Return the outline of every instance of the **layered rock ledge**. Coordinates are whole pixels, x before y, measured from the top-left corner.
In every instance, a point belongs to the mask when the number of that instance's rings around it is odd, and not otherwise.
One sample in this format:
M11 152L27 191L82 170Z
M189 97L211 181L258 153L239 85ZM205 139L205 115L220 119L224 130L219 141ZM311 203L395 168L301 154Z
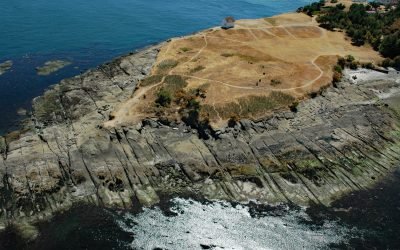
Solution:
M107 206L127 208L135 204L148 206L156 203L162 194L196 193L207 198L240 201L256 200L269 203L290 202L302 205L312 202L326 204L346 193L371 186L391 171L400 159L400 140L399 115L391 106L393 102L385 105L385 98L399 98L400 85L391 79L366 82L354 85L345 80L335 87L330 87L320 95L300 103L297 112L282 112L258 121L243 120L235 126L212 132L209 139L201 139L197 131L183 124L165 124L159 121L148 119L137 125L105 129L102 124L110 118L110 114L114 107L130 98L138 82L149 73L160 49L159 45L117 59L79 76L64 80L50 89L42 96L35 99L32 120L25 130L0 137L0 200L0 223L5 227L9 221L25 221L32 222L50 217L54 212L69 208L73 203L84 202Z

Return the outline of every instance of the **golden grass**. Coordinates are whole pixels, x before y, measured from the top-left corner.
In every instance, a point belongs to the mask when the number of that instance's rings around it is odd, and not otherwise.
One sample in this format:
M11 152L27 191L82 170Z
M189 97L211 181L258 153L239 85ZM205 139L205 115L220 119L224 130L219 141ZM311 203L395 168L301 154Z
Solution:
M191 75L192 74L200 71L205 69L205 67L201 65L199 65L194 68L190 70Z
M236 56L242 60L247 62L256 63L262 61L262 59L254 56L242 54L239 53L234 55Z
M221 56L224 57L231 57L235 55L234 53L222 53Z
M188 84L184 78L182 76L178 75L169 75L165 77L164 84L164 88L171 93L175 93L180 90L181 90L187 86Z
M167 59L162 61L157 65L159 66L157 66L159 70L164 70L171 69L177 66L178 65L178 61L171 59Z
M276 109L289 107L295 100L293 96L277 91L273 91L267 96L262 96L254 95L238 98L236 102L232 102L221 105L216 106L214 111L214 107L207 105L203 108L202 112L208 112L211 119L216 118L217 114L223 119L228 119L237 116L245 118L253 118L258 116L261 114L265 114Z
M183 47L179 49L183 52L187 52L192 50L193 49L187 47Z
M277 86L282 84L282 82L280 80L276 79L272 79L271 82L271 86Z
M155 74L157 75L152 75L141 80L140 82L140 86L149 86L155 84L156 84L162 81L163 75Z
M304 14L292 13L266 19L244 20L238 20L235 28L229 30L215 29L200 32L188 37L174 39L162 48L152 71L153 75L143 80L141 84L144 88L136 93L132 100L119 108L121 117L116 117L116 123L125 123L129 121L137 121L139 117L154 116L150 107L157 97L156 93L161 88L168 90L175 96L176 92L183 90L190 94L195 95L201 103L201 112L203 117L208 116L214 126L222 126L226 120L234 116L253 118L259 118L277 109L286 108L296 101L309 97L309 93L317 93L320 89L329 85L332 81L333 72L332 67L337 63L337 56L353 55L358 61L379 63L381 59L378 53L366 46L362 47L354 47L343 33L324 30L311 18ZM162 80L162 75L166 76L163 84L158 88L152 89L152 85ZM201 90L201 86L207 82L207 87ZM141 98L145 94L146 98Z

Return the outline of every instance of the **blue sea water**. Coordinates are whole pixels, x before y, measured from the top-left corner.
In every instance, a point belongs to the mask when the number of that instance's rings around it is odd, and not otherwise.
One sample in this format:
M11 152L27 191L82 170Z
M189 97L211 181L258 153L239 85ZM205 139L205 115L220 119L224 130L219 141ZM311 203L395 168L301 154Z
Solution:
M332 203L330 207L314 204L307 208L286 204L274 206L260 204L252 202L245 204L231 203L220 201L206 201L200 197L184 198L160 196L160 203L150 208L140 207L134 203L131 209L107 209L96 206L79 204L65 212L56 214L51 220L35 224L40 232L37 239L32 242L26 242L11 228L0 232L0 249L15 250L64 250L87 249L105 250L160 249L228 249L234 250L305 249L400 249L398 233L400 229L400 167L373 188L360 190L347 195Z
M239 19L244 18L256 18L275 15L280 13L292 11L308 3L308 0L199 0L195 1L185 0L93 0L89 1L77 0L59 0L55 1L43 0L28 1L24 0L2 0L0 4L0 63L7 60L11 60L15 63L10 71L0 76L0 134L13 128L18 122L17 109L21 107L29 109L32 98L41 94L46 87L59 81L64 78L72 76L127 52L177 36L184 35L219 24L224 16L231 15ZM41 66L45 61L61 59L72 61L71 65L49 76L38 76L34 67Z
M348 249L400 249L398 234L400 230L400 199L399 195L400 171L396 171L395 180L386 182L372 190L364 190L348 196L333 205L341 210L327 210L317 207L306 216L303 211L272 209L269 214L248 213L250 208L233 206L219 203L205 204L183 200L174 203L172 209L179 212L172 218L166 217L158 207L135 213L128 211L110 211L95 207L77 207L63 214L58 215L51 221L39 225L40 235L36 242L27 244L11 232L0 233L0 249L129 249L159 243L163 246L173 244L169 249L179 249L185 241L188 250L194 244L200 249L208 246L229 244L230 249L248 249L252 246L269 246L273 249L290 249L293 244L300 249L321 248ZM0 63L6 60L12 60L14 64L11 70L0 77L0 135L12 128L18 120L16 110L21 107L29 108L33 97L40 95L47 86L125 53L172 37L186 34L219 24L223 17L230 15L240 18L257 18L294 10L310 1L306 0L194 0L92 0L88 1L68 0L51 1L47 0L1 0L0 5ZM61 59L72 61L71 65L49 76L37 76L35 68L47 61ZM216 238L217 233L224 236L225 241Z

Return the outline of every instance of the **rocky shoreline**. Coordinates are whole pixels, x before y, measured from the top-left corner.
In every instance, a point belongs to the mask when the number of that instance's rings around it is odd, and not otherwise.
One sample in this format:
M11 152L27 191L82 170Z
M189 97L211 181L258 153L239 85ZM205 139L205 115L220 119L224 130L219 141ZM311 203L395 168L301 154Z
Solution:
M94 204L102 206L128 208L133 204L147 206L157 203L161 194L193 193L212 199L243 201L256 200L267 203L289 202L301 205L312 203L327 205L344 194L371 186L392 171L400 159L400 117L392 107L392 103L384 103L387 98L399 98L400 85L393 79L365 82L355 85L346 80L299 104L297 112L282 112L258 121L242 120L234 127L211 131L208 139L201 139L196 130L185 125L169 123L148 119L135 126L105 129L102 124L111 118L110 113L119 104L130 98L140 80L149 74L158 54L161 44L116 59L84 74L62 81L34 100L32 120L24 130L0 137L0 204L0 224L3 229L11 223L21 225L21 231L28 231L26 238L34 237L34 229L30 227L31 223L49 218L56 212L64 210L79 202Z

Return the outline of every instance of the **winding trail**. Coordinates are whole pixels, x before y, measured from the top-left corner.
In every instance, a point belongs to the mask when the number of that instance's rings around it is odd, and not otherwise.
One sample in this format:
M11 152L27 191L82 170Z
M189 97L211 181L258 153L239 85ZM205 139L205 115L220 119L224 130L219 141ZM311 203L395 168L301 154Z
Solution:
M320 73L316 78L302 85L297 87L285 88L259 87L248 87L233 85L226 82L221 81L217 80L198 77L192 76L190 75L178 74L184 77L196 79L200 80L216 82L228 87L239 89L249 90L262 89L268 89L274 91L287 91L299 89L307 87L313 84L317 81L323 76L324 72L315 62L320 56L330 56L328 55L318 55L310 62ZM316 27L312 24L290 24L288 25L282 25L270 27L262 28L249 28L242 25L237 25L238 29L248 30L255 39L260 40L256 36L251 30L259 30L267 33L276 37L276 35L269 31L266 30L276 27L284 29L287 34L295 39L299 39L290 32L285 27L302 27L306 26L311 27ZM188 61L184 62L181 66L187 63L192 61L200 55L208 46L208 42L207 37L209 37L228 40L233 42L237 42L243 44L247 43L238 40L204 34L201 36L203 36L205 43L203 47L192 57ZM174 70L173 68L168 74L172 74ZM170 47L168 47L167 52L169 51ZM319 26L318 29L322 30ZM162 83L161 81L157 86ZM266 22L270 24L269 22L265 21Z
M143 87L139 87L139 89L134 92L132 98L131 98L126 102L121 105L113 114L115 118L115 119L105 122L104 125L106 127L112 127L119 123L118 117L124 117L124 114L129 114L130 111L134 111L134 109L135 105L139 103L145 96L147 92L159 86L163 83L164 83L166 77L173 74L174 70L174 68L173 68L164 76L162 78L158 83L148 86ZM196 54L183 64L182 65L189 62L193 60L201 54L204 49L208 46L208 42L206 36L204 35L205 44ZM171 40L170 44L169 44L165 53L168 53L170 49L172 40ZM136 116L134 116L130 119L135 120Z
M316 78L302 85L297 87L286 88L282 88L262 87L248 87L233 85L222 81L204 78L197 77L188 75L180 75L189 78L197 79L200 80L216 82L228 87L247 90L263 89L267 89L273 91L287 91L299 89L307 87L313 84L317 81L322 77L324 73L323 70L314 62L321 56L330 56L328 55L321 55L317 56L310 62L320 73Z
M320 56L330 56L328 55L318 55L310 62L320 73L315 79L311 80L304 84L300 86L288 88L283 88L261 87L248 87L233 85L226 82L221 81L217 80L204 78L181 74L180 75L184 77L201 80L215 82L222 84L225 86L232 88L247 90L263 89L267 89L273 91L289 91L304 88L309 86L313 84L317 81L323 76L324 72L315 62ZM203 36L205 41L205 45L190 59L186 62L182 64L182 65L193 60L197 57L206 49L208 45L207 36L215 38L223 39L244 44L246 43L238 40L221 37L212 36L205 34ZM301 25L291 24L293 25L288 25L282 26L284 25L274 26L275 27L279 27L284 29L287 34L295 39L299 39L294 36L291 32L286 29L286 27L305 27L303 26L316 27L312 24L306 25ZM251 30L259 30L265 32L267 28L248 28L241 25L236 25L241 29L248 30L255 39L260 40L256 36ZM276 35L271 33L272 32L267 31L267 33L277 37ZM319 26L318 29L322 30Z
M130 120L134 120L138 117L131 113L134 109L135 105L139 103L145 96L147 92L159 86L164 83L166 76L174 74L177 68L172 68L161 80L161 81L153 85L142 87L135 91L131 99L130 99L119 107L114 114L115 119L106 122L104 126L114 126L120 122L118 118L123 117L128 113L130 116ZM227 87L245 90L259 90L282 91L288 91L305 88L313 84L323 76L324 72L315 62L321 55L317 55L310 63L321 73L316 78L311 80L300 86L288 88L257 87L249 87L233 85L222 81L182 74L176 74L183 77L218 83ZM237 25L238 29L246 30L253 36L255 40L259 41L260 39L256 36L252 30L259 30L275 37L279 37L268 30L274 27L282 28L290 36L295 39L299 39L286 29L286 27L300 27L309 26L316 27L312 25L294 25L283 25L261 28L249 28L242 25ZM198 58L201 54L208 46L208 42L207 37L227 40L233 42L243 44L248 44L245 42L228 38L209 35L205 33L194 35L197 36L202 36L204 39L204 45L198 52L185 62L181 63L180 67ZM164 54L169 54L172 42L176 39L171 39L167 48ZM222 119L215 106L215 99L212 105L218 117L222 122ZM125 120L122 118L122 122Z

